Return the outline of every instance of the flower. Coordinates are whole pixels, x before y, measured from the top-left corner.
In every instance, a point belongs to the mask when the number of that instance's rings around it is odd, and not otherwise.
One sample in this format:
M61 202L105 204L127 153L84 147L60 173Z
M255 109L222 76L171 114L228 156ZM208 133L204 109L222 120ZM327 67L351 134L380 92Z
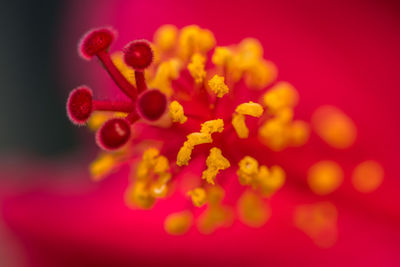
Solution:
M272 9L261 8L268 4L228 5L222 1L215 4L212 12L223 10L238 20L231 29L216 25L216 31L220 33L222 28L232 35L238 36L240 32L274 32L280 41L267 43L269 36L263 38L262 43L270 48L278 47L286 52L274 59L283 75L299 89L300 101L296 114L302 118L309 118L314 109L324 103L339 104L341 110L350 115L357 128L358 134L354 144L345 150L330 149L312 132L308 145L298 149L290 148L278 153L265 153L265 149L252 148L259 161L283 165L287 175L287 181L280 191L271 198L269 214L258 217L259 221L268 220L265 226L255 230L243 226L236 220L230 228L217 230L210 236L199 236L196 230L192 228L182 237L169 237L163 231L162 222L171 208L178 212L187 208L182 200L187 197L175 194L167 201L159 201L151 211L129 211L121 206L121 196L126 188L125 177L129 174L125 165L121 171L100 182L92 194L82 194L78 196L62 197L49 193L30 193L8 200L5 211L7 221L17 233L36 244L41 244L40 256L49 247L64 257L52 256L53 262L75 261L82 264L111 262L115 265L133 263L138 265L173 264L198 264L219 265L227 263L250 266L272 264L335 265L390 265L397 261L395 245L398 238L396 213L398 208L393 201L398 183L393 178L396 139L392 121L393 117L384 107L393 107L390 99L396 94L389 90L382 94L373 90L379 84L367 74L367 66L377 62L375 44L381 38L374 38L374 42L364 36L377 36L377 27L368 27L368 35L364 35L362 29L344 39L334 40L335 31L329 30L329 19L336 18L335 12L361 16L353 4L338 2L326 9L319 10L324 27L322 35L330 41L324 44L318 43L313 34L304 30L299 24L310 22L316 27L321 24L306 20L313 18L306 7L294 5L269 16L261 16L268 10L275 11L281 4L272 4ZM333 160L340 165L344 173L344 180L337 190L322 197L311 195L307 185L307 170L321 160ZM351 183L352 172L360 162L373 158L384 167L385 177L381 186L370 194L356 193ZM325 232L330 239L336 241L331 248L320 250L314 244L322 245L313 235L316 231L300 225L304 218L317 218L318 226L330 225L337 221L337 239L335 240L335 229ZM180 25L190 15L177 8L169 11L165 17ZM254 27L257 15L270 22L284 20L292 31L289 35L285 27L273 28L274 24L262 23L259 29ZM343 22L336 20L333 28L349 33L354 26L346 16L340 16ZM190 162L191 172L198 174L204 171L205 158L196 162ZM235 204L239 194L232 197L237 186L232 186L226 193L226 203ZM375 69L373 73L381 77L391 77L390 71L385 67L385 71ZM382 54L396 57L393 49L381 49ZM372 47L368 60L358 57ZM194 18L204 17L206 13L200 7ZM358 87L372 93L375 97L356 91ZM150 12L144 12L134 19L148 18ZM350 250L359 257L350 258L346 256ZM352 68L362 70L356 76L351 72ZM349 56L353 44L358 48ZM142 33L146 31L142 26L136 30ZM43 230L42 224L54 226ZM293 214L303 215L294 221ZM292 19L296 21L296 27L289 23ZM76 247L82 239L85 245ZM252 201L250 196L242 205ZM24 212L25 217L18 216L18 212ZM66 245L68 239L75 247ZM213 23L213 16L205 16ZM243 29L237 26L245 21ZM321 246L331 246L328 241ZM368 14L374 14L367 6ZM293 10L301 10L301 16ZM124 22L127 28L133 26ZM377 137L388 136L385 140ZM388 80L378 79L389 84ZM329 46L332 41L336 46Z

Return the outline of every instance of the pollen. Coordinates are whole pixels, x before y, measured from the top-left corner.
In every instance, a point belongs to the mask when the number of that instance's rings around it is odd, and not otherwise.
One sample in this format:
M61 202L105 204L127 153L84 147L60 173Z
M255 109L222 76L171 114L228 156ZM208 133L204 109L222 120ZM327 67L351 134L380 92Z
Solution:
M91 176L93 180L98 181L105 177L115 166L116 162L115 157L110 154L106 153L99 155L97 159L96 159L91 163L89 167Z
M194 206L199 207L203 206L207 201L207 194L204 188L198 187L188 192L187 195L191 197L192 202Z
M248 156L245 156L239 163L239 169L237 172L239 179L239 180L242 185L246 185L251 183L256 177L258 173L259 169L259 165L257 160L252 157Z
M206 76L205 65L205 61L206 61L205 57L198 53L195 53L191 58L191 62L187 67L196 84L201 84Z
M154 37L154 45L162 51L169 51L173 49L176 44L176 42L178 34L178 30L176 26L172 25L163 25L155 32Z
M186 122L187 121L187 117L184 115L184 111L182 105L177 101L172 101L169 107L169 114L173 122L178 122L182 124Z
M225 47L216 47L212 57L212 62L217 66L223 66L228 67L231 62L233 57L233 53L229 48Z
M235 112L237 112L232 115L232 124L239 138L248 138L249 134L249 130L245 122L245 116L243 115L246 115L254 117L260 117L263 113L263 109L261 105L257 103L251 101L247 103L243 103L237 106Z
M188 211L181 211L183 212L179 212L171 214L165 219L164 226L165 231L170 234L175 235L181 235L187 232L189 229L193 221L193 215Z
M335 148L344 149L350 147L354 142L356 138L357 132L356 127L354 123L344 112L337 108L332 106L322 106L317 109L314 113L312 117L312 123L313 127L316 132L326 143Z
M203 172L202 177L204 179L210 184L214 185L215 184L214 180L218 174L220 170L224 170L230 167L230 162L222 155L222 151L218 148L215 147L210 150L210 153L206 161L207 169Z
M352 183L356 190L362 193L369 193L374 191L380 186L383 181L384 173L383 167L378 162L371 160L366 161L362 162L356 166L353 172L352 177Z
M266 203L262 199L262 198L255 193L248 190L243 193L239 199L237 205L238 213L240 221L245 224L251 227L261 227L266 223L270 216L270 212L269 208Z
M208 81L208 84L213 92L215 93L218 98L221 98L230 91L228 87L225 83L224 81L224 77L220 76L216 74L216 75L212 76L214 77Z
M293 108L297 105L298 101L298 94L294 87L290 83L284 82L279 82L264 94L262 98L264 106L268 107L268 108L273 114L280 110L284 108Z
M311 167L308 172L308 179L307 179L309 186L314 193L320 195L325 195L329 194L333 192L342 184L343 178L343 172L341 167L336 163L332 161L320 161Z

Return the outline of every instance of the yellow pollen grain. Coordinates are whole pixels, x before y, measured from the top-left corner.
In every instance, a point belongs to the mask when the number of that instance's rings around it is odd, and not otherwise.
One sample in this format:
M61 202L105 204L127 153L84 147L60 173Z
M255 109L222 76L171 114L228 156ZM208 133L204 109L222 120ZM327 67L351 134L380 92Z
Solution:
M337 240L338 230L337 221L338 213L336 207L332 203L328 202L323 202L319 203L298 206L295 211L294 218L294 222L295 226L301 230L313 240L316 245L323 248L327 248L331 247L335 244Z
M205 64L206 58L200 54L196 53L191 57L191 61L188 65L187 67L196 84L202 84L207 74L205 70Z
M315 194L320 195L325 195L329 194L333 192L342 184L343 178L343 173L342 169L336 162L330 161L321 161L311 166L308 172L307 181L310 188Z
M290 133L291 145L298 147L303 145L308 141L310 133L310 129L309 125L306 122L298 120L292 123L290 127Z
M87 125L89 129L93 131L97 131L110 117L109 115L104 113L105 112L93 112L93 113L90 117Z
M178 30L176 26L172 25L164 25L157 29L157 30L154 35L154 44L162 51L168 51L174 48L175 47L178 34Z
M144 209L149 209L153 206L155 202L155 198L151 195L151 193L147 188L147 182L145 181L136 181L136 182L129 186L125 194L125 202L128 206L133 207L138 207Z
M161 62L157 69L156 73L153 79L149 81L149 87L158 89L162 92L166 94L167 96L171 96L173 93L173 89L171 83L172 80L175 80L179 78L179 74L181 69L182 69L182 62L179 60L175 58L169 60Z
M112 170L116 163L115 158L110 154L101 154L90 164L89 169L91 176L94 181L98 181L105 177Z
M182 106L179 102L175 101L172 101L169 107L169 114L173 122L178 122L182 124L186 122L187 121L187 117L184 114L184 110Z
M194 206L199 207L203 206L206 203L207 199L207 194L204 188L198 187L188 192L187 195L191 197L192 202Z
M357 134L357 130L355 125L353 121L343 112L339 109L335 107L331 106L322 106L315 111L312 117L312 125L317 134L328 144L334 148L343 149L350 147L356 139Z
M212 76L214 77L208 81L208 84L211 90L215 93L217 97L221 98L230 91L229 90L228 86L225 84L224 80L224 77L220 76L216 74L216 75Z
M172 235L181 235L187 232L191 226L193 222L193 215L188 211L181 211L183 212L179 212L168 215L164 222L164 228L166 232Z
M228 66L233 57L233 53L229 48L225 47L216 47L212 57L212 62L217 66Z
M271 84L276 79L277 75L277 68L274 63L270 61L262 60L258 60L253 63L246 69L244 82L249 88L256 89L262 89Z
M382 166L378 162L371 160L367 160L357 165L353 172L352 177L352 183L356 190L362 193L369 193L374 191L382 184L384 176L384 171Z
M256 177L258 173L259 169L259 165L257 160L249 156L245 156L239 163L239 169L237 172L238 177L241 184L244 185L250 184Z
M207 169L203 172L202 177L204 179L209 183L213 185L215 184L215 181L214 181L220 170L224 170L230 167L230 162L222 155L222 151L218 148L214 147L210 150L210 153L206 160Z
M249 135L249 130L245 122L245 116L241 114L234 113L232 116L232 124L238 136L238 137L243 139L248 137Z
M259 189L263 196L269 197L282 187L284 185L286 177L285 171L279 166L274 165L268 170L267 166L262 165L259 169L259 172L257 176L257 180L255 184L253 184L255 187Z
M248 226L253 227L261 227L266 223L270 216L270 209L258 195L250 191L245 191L241 196L238 201L237 206L239 218L240 221Z
M243 103L237 106L236 110L235 110L238 114L247 115L254 117L260 117L263 113L263 108L260 104L250 101L247 103Z
M297 91L290 83L286 82L279 82L266 92L262 97L263 105L267 107L273 114L283 108L292 108L297 105L299 96Z
M214 47L216 43L215 38L212 32L206 29L202 29L196 25L190 25L181 29L178 41L179 45L179 52L182 59L186 61L188 59L195 53L199 53L204 54L206 53Z

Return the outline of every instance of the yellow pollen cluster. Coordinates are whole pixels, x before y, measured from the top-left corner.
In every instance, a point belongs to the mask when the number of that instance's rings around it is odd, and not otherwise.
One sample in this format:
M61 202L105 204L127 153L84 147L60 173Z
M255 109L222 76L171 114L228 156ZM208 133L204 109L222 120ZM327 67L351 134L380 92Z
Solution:
M140 207L141 208L150 208L154 203L156 198L162 198L166 196L168 191L168 182L170 181L171 177L170 169L168 160L165 156L159 155L159 150L154 148L150 148L143 152L142 160L139 163L136 169L136 181L130 185L126 193L126 200L127 204ZM156 175L157 179L154 179Z
M310 130L308 124L303 121L297 120L293 120L293 109L296 105L298 101L298 93L289 83L285 82L278 83L263 95L262 100L263 104L268 110L271 116L259 129L259 136L261 141L271 149L279 151L288 146L300 146L305 144L309 137Z
M179 73L182 68L182 62L178 59L172 59L165 61L161 62L155 74L154 78L149 80L148 83L151 88L156 88L167 95L167 96L171 96L173 93L173 91L171 83L172 80L176 80L179 76Z
M208 81L208 84L211 90L215 93L218 98L221 98L230 91L228 87L225 83L224 81L224 77L220 76L216 74L216 75L212 76L214 77Z
M311 166L308 172L308 182L309 186L313 192L319 195L326 195L333 192L342 184L343 178L343 171L341 167L335 162L331 161L321 161Z
M205 66L206 58L200 54L196 53L191 57L191 61L188 65L188 69L196 84L201 84L206 76Z
M187 117L184 115L184 111L182 105L178 104L180 103L176 101L172 101L169 107L169 114L173 122L178 122L182 124L186 122L187 121Z
M239 178L239 182L243 185L251 185L254 189L258 189L262 195L267 197L270 196L282 187L285 181L286 176L284 171L281 167L277 166L272 166L269 170L265 165L259 166L257 160L249 156L245 156L239 163L239 169L237 172Z
M193 205L197 207L201 207L202 206L206 203L207 199L207 194L204 188L199 187L192 190L191 190L187 193L191 198Z
M203 172L202 177L204 179L209 183L213 185L215 184L214 180L219 172L220 170L224 170L230 167L230 163L229 162L222 154L221 150L215 147L210 150L210 153L206 161L207 169Z
M154 37L154 43L157 48L164 52L166 52L172 50L175 46L178 34L178 30L176 26L172 25L163 25L155 32Z
M249 101L251 102L241 104L236 108L235 112L232 116L232 124L238 136L238 137L243 139L248 137L249 135L249 130L245 122L245 115L251 116L254 117L260 117L263 113L263 108L260 104Z
M116 67L121 73L129 82L135 86L136 86L135 73L135 72L133 69L126 65L123 59L123 52L119 51L118 52L114 52L111 56L111 59Z
M108 174L112 170L115 165L116 161L115 157L111 154L105 153L100 155L90 164L89 168L91 176L93 180L98 181L100 180Z
M208 206L204 213L200 215L197 224L199 230L203 233L208 234L212 232L217 228L225 226L226 227L232 224L233 217L233 213L230 207L228 207L222 204L222 201L224 197L224 191L221 187L217 186L213 186L208 188L207 197Z
M214 47L216 42L213 34L210 30L202 29L196 25L191 25L183 28L181 30L178 41L179 49L180 56L185 60L189 59L192 55L196 53L205 54Z
M268 206L264 202L262 198L255 193L248 190L241 195L238 201L237 206L239 218L243 223L251 227L260 227L264 225L270 216L270 210Z
M193 220L193 218L192 214L188 211L181 211L183 212L179 212L168 215L164 223L164 228L167 233L174 235L181 235L187 232L192 224Z
M201 125L201 129L200 132L191 133L187 137L187 141L185 141L183 145L180 149L178 153L176 162L178 166L188 165L188 163L191 158L191 154L194 147L196 145L208 143L212 143L212 139L211 134L217 132L222 132L223 130L224 124L222 119L213 120L207 121Z

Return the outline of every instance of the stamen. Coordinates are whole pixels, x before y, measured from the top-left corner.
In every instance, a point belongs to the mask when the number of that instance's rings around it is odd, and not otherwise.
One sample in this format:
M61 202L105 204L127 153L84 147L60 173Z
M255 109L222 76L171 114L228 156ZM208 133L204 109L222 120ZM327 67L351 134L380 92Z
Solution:
M187 232L192 224L193 222L193 215L188 211L185 211L181 212L175 213L168 215L164 223L164 227L166 232L173 235L181 235Z
M261 117L264 111L261 105L258 104L251 101L250 102L241 104L236 108L235 112L232 117L232 124L239 138L247 138L249 135L249 130L245 123L245 119L244 115L248 115L254 117Z
M224 77L218 75L214 75L213 78L208 81L208 84L213 92L215 93L218 98L221 98L230 91L228 87L225 83L224 81Z
M206 161L207 169L203 172L202 177L204 179L209 183L213 185L216 184L214 180L218 174L220 170L224 170L230 167L230 162L223 156L221 151L219 148L213 147L210 151L210 153Z
M79 47L79 50L82 57L89 60L96 55L103 64L105 68L119 88L129 97L133 100L136 99L137 91L135 87L121 74L112 61L108 52L109 47L114 39L115 34L112 29L106 28L102 28L100 29L96 29L89 32L83 37Z
M188 192L187 195L191 197L192 202L194 206L199 207L203 206L207 201L207 196L206 192L203 187L198 187Z
M185 123L187 121L187 117L184 115L184 111L182 105L178 104L180 103L176 101L172 101L169 107L169 114L173 122L178 122L181 124Z
M321 161L311 166L308 172L307 180L310 188L315 194L321 195L325 195L329 194L333 192L342 184L343 180L343 171L341 167L335 162L331 161Z
M239 199L237 204L238 210L239 219L245 224L251 227L260 227L264 225L269 218L271 212L269 208L258 195L253 192L249 191L245 191Z
M205 70L205 64L206 58L200 54L196 53L191 58L191 62L187 67L196 84L200 84L204 82L203 81L207 74Z

